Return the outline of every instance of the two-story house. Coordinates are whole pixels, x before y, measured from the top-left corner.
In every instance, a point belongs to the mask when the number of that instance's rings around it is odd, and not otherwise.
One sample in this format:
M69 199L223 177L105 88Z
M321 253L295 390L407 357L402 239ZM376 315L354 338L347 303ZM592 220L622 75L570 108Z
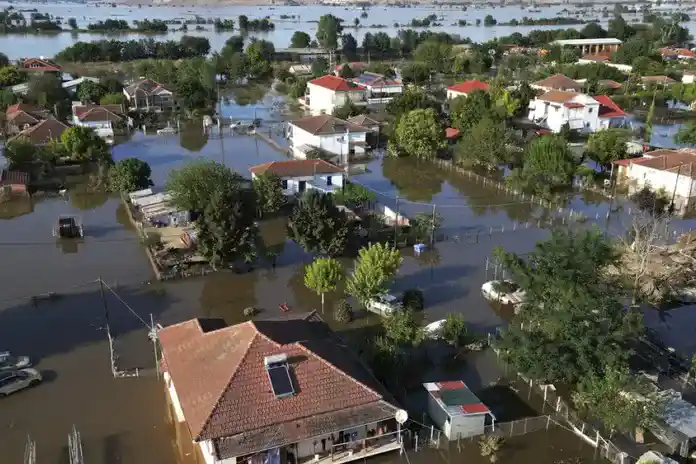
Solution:
M323 193L333 193L334 190L343 188L344 182L344 169L322 160L286 160L265 163L251 167L252 179L264 174L275 174L280 178L284 195L291 196L309 189L316 189Z
M316 149L327 154L334 155L338 158L338 164L346 164L349 160L350 156L354 154L364 154L367 147L366 137L371 129L351 122L342 120L328 114L302 118L288 123L288 136L295 157L301 159L308 158L307 154Z
M166 88L161 84L151 79L143 79L124 88L123 92L126 98L130 110L139 111L161 111L173 108L174 104L174 95L172 91Z
M558 91L554 90L537 97L530 102L528 119L538 125L549 129L555 133L560 132L565 125L572 130L587 132L594 132L612 127L622 127L628 124L627 114L607 96L592 97L588 95L576 92Z
M160 329L159 333L165 384L175 420L190 432L190 438L206 464L276 463L315 464L345 463L401 449L401 433L395 417L407 418L372 374L315 313L289 315L286 320L254 320L227 327L222 319L194 319Z
M349 101L357 105L365 105L367 101L368 90L364 87L355 83L334 75L326 75L308 82L305 97L300 99L300 103L311 111L314 116L322 113L331 114L336 107L340 107L344 105Z
M402 94L404 86L400 79L393 78L389 78L383 75L369 72L365 72L355 78L351 79L351 81L367 89L367 102L370 104L380 104L387 103L392 100L395 96Z

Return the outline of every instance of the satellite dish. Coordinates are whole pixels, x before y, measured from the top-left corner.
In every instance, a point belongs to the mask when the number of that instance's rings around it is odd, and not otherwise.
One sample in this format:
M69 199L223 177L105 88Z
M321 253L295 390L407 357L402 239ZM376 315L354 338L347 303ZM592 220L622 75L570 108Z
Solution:
M404 424L408 419L408 414L406 410L400 409L395 413L395 420L400 424Z

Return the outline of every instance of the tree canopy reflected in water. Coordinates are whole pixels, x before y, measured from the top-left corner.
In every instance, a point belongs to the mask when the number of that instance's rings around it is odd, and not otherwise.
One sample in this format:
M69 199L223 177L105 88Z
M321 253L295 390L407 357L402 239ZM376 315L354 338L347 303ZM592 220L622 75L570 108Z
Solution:
M0 219L12 219L24 215L32 213L34 209L34 203L30 197L18 197L8 201L0 202Z
M411 201L424 201L428 202L432 201L434 196L440 193L442 189L442 185L445 179L444 172L431 163L407 158L384 158L382 166L384 177L390 181L399 191L399 195Z
M72 207L83 211L90 210L103 206L107 202L110 197L110 193L106 192L81 192L77 193L69 193L70 202Z
M200 152L208 142L208 135L203 130L202 125L202 121L198 121L194 122L191 122L181 126L181 131L179 135L180 143L181 147L191 152Z

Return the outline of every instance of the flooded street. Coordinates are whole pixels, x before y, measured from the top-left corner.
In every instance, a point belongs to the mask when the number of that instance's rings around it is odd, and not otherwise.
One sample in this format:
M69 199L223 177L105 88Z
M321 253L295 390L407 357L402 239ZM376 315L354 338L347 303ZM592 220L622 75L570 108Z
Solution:
M275 269L261 261L252 273L220 273L188 280L149 284L153 272L118 199L102 194L69 193L67 198L47 198L3 205L0 215L0 246L5 264L0 271L0 348L33 357L46 379L43 385L0 400L0 446L7 462L21 462L27 434L36 442L38 462L68 463L67 436L74 424L81 435L88 464L194 463L190 450L177 447L175 426L171 425L162 382L156 378L153 349L146 332L150 320L166 325L194 317L223 317L229 325L245 320L243 308L253 306L275 317L282 302L297 311L320 310L320 298L303 286L303 266L312 260L297 244L286 240L284 219L274 219L261 222L261 235L265 243L280 252ZM404 249L404 262L393 286L394 293L417 287L425 293L425 322L441 319L449 312L460 312L475 331L488 334L503 324L505 315L494 309L480 296L481 283L493 277L494 269L486 269L486 260L498 246L524 254L549 233L543 222L562 213L547 210L506 193L491 185L435 166L404 159L370 160L365 173L352 175L351 179L375 191L381 203L399 202L402 213L432 212L432 204L445 220L441 232L447 237L432 251L416 256ZM155 186L162 187L169 171L190 160L203 158L218 161L246 176L252 165L286 158L258 137L241 135L220 137L202 135L201 126L192 125L175 137L138 134L113 148L114 160L135 156L151 164ZM554 427L508 438L501 456L504 462L533 462L553 464L574 456L593 463L595 450L564 429ZM408 454L408 462L483 463L476 441ZM485 352L470 358L455 372L477 391L503 377L494 360ZM358 345L379 321L378 315L362 315L348 325L334 321L332 308L341 290L327 294L325 318L330 325ZM85 238L78 243L62 244L51 237L51 229L60 214L79 214L85 229ZM589 216L584 226L605 225L608 200L590 195L576 195L565 205ZM108 316L113 337L117 370L142 369L142 377L113 379L104 322ZM274 119L260 106L224 106L223 111L239 117ZM527 405L502 421L541 415ZM405 457L393 454L373 460L383 462L405 461ZM107 286L103 298L97 279L102 277ZM282 142L273 125L269 134ZM27 298L55 291L52 297Z

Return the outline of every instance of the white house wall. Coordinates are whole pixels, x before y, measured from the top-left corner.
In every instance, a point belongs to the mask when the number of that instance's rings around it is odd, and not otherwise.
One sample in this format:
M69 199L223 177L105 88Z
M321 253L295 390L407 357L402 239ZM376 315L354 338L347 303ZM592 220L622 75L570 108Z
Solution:
M164 379L170 398L174 411L177 422L181 423L185 421L185 417L174 385L168 372L164 372Z
M281 177L281 182L285 182L286 186L282 191L285 196L291 196L300 192L300 182L305 181L305 189L308 190L318 187L323 191L331 191L335 189L342 188L344 184L344 180L343 173L333 173L331 174L318 174L315 176L291 177ZM331 186L327 185L328 177L331 177ZM256 178L255 173L251 177ZM325 189L320 188L325 186Z
M649 186L653 190L663 190L670 200L674 195L675 208L679 211L689 207L689 199L696 196L696 181L689 176L689 169L688 165L683 166L681 174L677 175L677 170L671 171L660 170L638 164L632 163L628 172L628 178L634 181L636 190L640 189L645 186Z
M598 114L599 108L599 104L593 105L586 105L581 108L567 108L562 104L552 103L536 99L530 103L530 108L529 119L532 121L539 121L545 119L542 123L547 125L549 129L555 133L559 133L565 124L569 124L570 128L576 130L582 130L594 132L602 128Z
M363 145L366 141L366 132L351 132L347 133L343 132L334 134L322 135L314 135L296 126L292 125L291 139L293 147L299 147L305 145L320 148L330 153L343 157L349 154L350 148L360 148L362 150L363 147L356 147L354 143L359 142ZM348 135L348 140L348 144L345 136Z
M366 99L366 90L359 90L347 92L337 92L308 82L309 107L312 114L316 115L324 113L331 114L335 107L344 105L349 100L356 104L364 103Z
M476 414L474 415L469 414L465 415L458 415L451 418L450 440L471 437L482 435L485 430L485 422L486 414Z

